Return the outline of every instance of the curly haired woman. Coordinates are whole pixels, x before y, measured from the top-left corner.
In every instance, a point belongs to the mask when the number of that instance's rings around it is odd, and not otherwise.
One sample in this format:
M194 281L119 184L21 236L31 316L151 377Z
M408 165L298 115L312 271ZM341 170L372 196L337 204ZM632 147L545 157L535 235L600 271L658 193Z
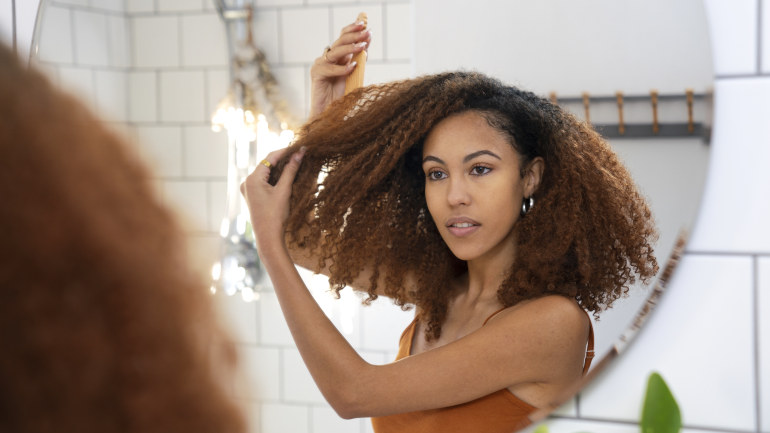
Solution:
M528 424L534 410L551 407L589 368L592 332L588 311L597 314L626 292L637 276L646 282L658 271L651 244L656 236L650 212L622 163L597 133L547 100L476 73L456 72L367 87L339 99L339 83L354 68L349 59L369 43L370 34L354 23L316 62L312 70L313 96L312 118L291 148L270 154L243 185L261 255L295 341L312 376L329 403L344 418L372 416L375 432L509 432ZM364 361L326 318L295 271L294 263L328 275L335 291L347 286L368 292L370 300L384 294L400 305L415 305L415 319L402 336L397 362L375 367Z
M187 266L180 231L175 221L155 196L149 173L122 141L73 98L56 90L40 73L25 69L6 46L0 46L0 240L0 291L0 431L22 433L243 432L247 429L239 407L231 399L223 381L232 371L235 359L232 345L218 326L205 285Z

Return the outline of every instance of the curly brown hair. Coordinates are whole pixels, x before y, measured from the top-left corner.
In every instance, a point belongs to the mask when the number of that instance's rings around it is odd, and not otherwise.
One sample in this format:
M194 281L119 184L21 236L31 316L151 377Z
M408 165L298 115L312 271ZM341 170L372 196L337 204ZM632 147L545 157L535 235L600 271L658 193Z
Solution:
M424 194L425 176L421 169L423 141L436 123L453 114L475 109L490 125L503 132L526 163L536 157L543 157L546 168L531 211L514 225L517 252L512 267L498 291L499 302L506 306L552 293L574 298L582 308L597 315L626 293L637 277L646 283L658 270L652 244L658 238L651 213L630 175L606 141L588 125L547 100L478 73L452 72L363 88L333 103L323 114L304 127L293 147L307 149L293 188L291 212L286 226L289 245L309 250L319 258L317 270L329 264L330 285L337 293L365 269L372 271L367 288L370 300L376 298L378 292L393 297L398 305L415 304L426 323L426 336L430 339L439 337L450 296L450 280L465 270L465 264L454 257L442 239L429 214ZM276 179L282 165L271 174ZM319 171L326 175L319 183Z
M243 432L247 428L241 410L229 396L224 381L235 370L235 349L217 322L205 285L189 267L177 223L154 195L150 174L119 137L108 130L99 119L73 98L56 90L40 73L25 69L7 48L0 46L0 236L0 291L0 432Z

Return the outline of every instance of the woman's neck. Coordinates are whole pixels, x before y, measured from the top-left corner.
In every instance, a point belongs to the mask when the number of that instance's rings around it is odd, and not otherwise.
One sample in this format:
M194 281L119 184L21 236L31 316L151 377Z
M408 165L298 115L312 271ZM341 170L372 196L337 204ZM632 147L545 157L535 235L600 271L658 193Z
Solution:
M466 301L482 304L497 302L497 292L508 273L513 262L514 252L513 243L502 251L497 251L491 252L483 256L467 262L467 276L464 285L466 287L465 296Z

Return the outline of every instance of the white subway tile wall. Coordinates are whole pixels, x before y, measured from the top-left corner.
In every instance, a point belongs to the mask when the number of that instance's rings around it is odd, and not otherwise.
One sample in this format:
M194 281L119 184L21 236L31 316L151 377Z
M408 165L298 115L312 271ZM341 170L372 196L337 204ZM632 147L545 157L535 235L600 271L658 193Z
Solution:
M309 407L302 405L274 404L262 404L261 411L261 432L281 432L304 433L311 433Z
M246 303L237 297L230 297L218 292L216 296L217 304L226 324L232 332L236 341L243 344L252 345L258 344L258 328L257 310L253 308L252 304Z
M243 377L235 383L234 390L237 397L251 401L261 401L275 402L282 401L282 372L287 370L286 364L283 360L282 349L271 347L258 347L254 345L240 344L239 349L239 359L243 372ZM271 411L263 411L264 416ZM269 430L273 432L282 430Z
M284 348L282 351L283 361L281 374L282 384L282 396L285 401L298 404L315 404L320 405L325 403L323 396L314 382L301 357L298 350L293 348Z
M94 8L100 8L108 11L119 12L125 12L125 6L126 0L90 0L90 6Z
M109 43L109 47L110 65L114 67L123 68L129 68L132 62L128 29L128 21L125 16L109 15L106 17L108 30L107 38Z
M323 406L316 406L311 408L311 433L325 433L329 432L340 433L361 433L362 426L363 419L354 419L346 420L339 417L331 408Z
M760 422L759 431L770 432L770 338L766 337L770 335L770 257L766 256L757 259L756 288L756 308L755 313L758 322L756 330L758 362L756 368L759 378L758 382L759 400L758 408L760 416Z
M199 11L203 10L203 4L208 0L156 0L157 10L159 12L180 12Z
M75 59L78 64L93 66L107 66L110 64L109 57L109 42L107 37L104 37L108 34L107 21L105 14L97 12L74 10L74 16L73 27L75 31Z
M74 66L60 66L58 69L58 77L62 85L67 91L72 93L93 106L96 100L95 95L96 90L95 77L95 70Z
M208 224L208 204L206 187L206 183L202 181L194 181L187 179L183 180L167 180L164 184L164 190L165 204L179 210L180 212L180 217L184 230L191 232L197 232L205 229Z
M182 62L182 67L215 66L227 66L228 60L227 39L222 21L217 14L206 13L204 14L186 15L181 18Z
M279 29L280 53L279 61L286 63L306 63L321 55L324 47L333 41L337 30L331 28L331 9L327 7L305 7L307 8L283 9L279 14Z
M128 117L130 123L149 123L158 121L158 107L157 88L158 74L153 70L148 72L128 72L128 79L129 109Z
M719 432L770 432L770 217L769 137L765 118L770 109L770 6L764 0L706 1L716 75L715 123L710 170L699 218L685 256L657 312L627 352L580 395L547 421L552 432L636 432L645 377L653 370L661 372L682 406L686 433ZM212 261L218 248L218 226L225 207L225 136L208 131L210 114L229 86L224 30L210 0L57 0L45 10L39 55L43 71L114 119L125 119L134 127L140 151L156 172L158 188L165 200L183 210L193 252L201 264ZM307 114L310 64L336 36L342 23L352 21L360 10L368 11L375 40L367 67L367 84L409 77L413 75L412 0L257 0L255 35L299 120ZM323 400L297 353L274 296L268 289L256 303L246 304L235 298L215 297L237 340L244 375L232 384L234 395L243 401L254 432L372 432L368 420L345 421L338 418ZM303 273L334 323L341 328L353 326L347 337L370 363L384 363L394 358L398 337L412 316L380 298L372 307L358 307L359 297L345 292L341 301L333 301L321 283ZM344 317L340 305L354 305L353 312ZM9 9L9 0L0 0L0 13ZM8 28L0 33L9 42Z
M210 209L209 210L209 230L212 235L218 236L222 221L226 214L227 198L227 182L222 177L221 180L212 179L208 181L209 188L208 189ZM216 254L220 253L218 247L214 252Z
M152 125L136 126L137 135L138 134L140 153L144 155L146 159L154 170L156 174L162 178L180 178L182 175L183 157L182 152L182 128L179 126L165 126L164 125Z
M223 134L212 131L209 125L192 125L184 127L183 136L185 148L184 173L187 178L215 178L222 179L226 177L228 164L228 144L227 137Z
M134 64L135 68L151 68L174 67L179 66L181 54L179 49L180 45L179 38L179 16L160 15L158 16L138 16L130 20L132 24L131 32Z
M705 0L707 14L712 34L720 37L711 37L715 71L716 76L724 75L743 74L749 75L757 73L757 51L759 40L757 30L757 24L758 0L735 0L728 3L720 0Z
M38 56L44 62L48 62L58 64L70 64L74 63L74 49L71 13L72 12L68 9L51 5L47 7L44 14L41 19L40 39Z
M95 107L100 116L104 117L108 120L120 122L127 122L128 116L127 73L122 71L106 70L101 70L97 69L94 73L95 85Z
M403 59L407 60L413 58L413 50L412 46L413 34L411 31L412 25L412 6L408 3L385 4L384 34L385 38L384 42L385 58L391 60Z
M160 72L160 122L204 123L210 119L210 114L205 108L205 70L184 70L164 71Z
M125 8L126 12L131 13L139 13L154 12L155 8L155 0L125 0Z
M757 252L770 253L770 203L770 199L759 199L768 195L767 187L770 183L770 170L766 169L770 157L770 146L760 144L770 143L770 132L766 124L767 114L770 110L770 80L762 77L718 80L715 88L717 100L710 171L701 207L701 215L695 227L690 249L697 250L728 252ZM741 205L730 210L724 204L725 197ZM752 107L749 111L744 107Z
M6 46L13 47L14 41L14 25L15 17L13 12L14 8L13 0L0 0L0 42L5 44Z

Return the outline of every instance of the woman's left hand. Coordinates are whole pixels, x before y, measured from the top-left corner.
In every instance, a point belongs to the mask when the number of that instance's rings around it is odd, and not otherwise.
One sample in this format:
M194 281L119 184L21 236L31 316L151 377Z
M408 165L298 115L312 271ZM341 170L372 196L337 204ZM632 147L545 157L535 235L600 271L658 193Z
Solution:
M304 147L294 154L284 168L275 186L271 185L268 181L272 167L276 165L288 148L272 152L261 162L257 166L241 185L240 189L245 198L250 214L251 222L258 247L268 242L280 242L280 245L284 245L284 228L289 212L289 201L293 182L305 152Z

